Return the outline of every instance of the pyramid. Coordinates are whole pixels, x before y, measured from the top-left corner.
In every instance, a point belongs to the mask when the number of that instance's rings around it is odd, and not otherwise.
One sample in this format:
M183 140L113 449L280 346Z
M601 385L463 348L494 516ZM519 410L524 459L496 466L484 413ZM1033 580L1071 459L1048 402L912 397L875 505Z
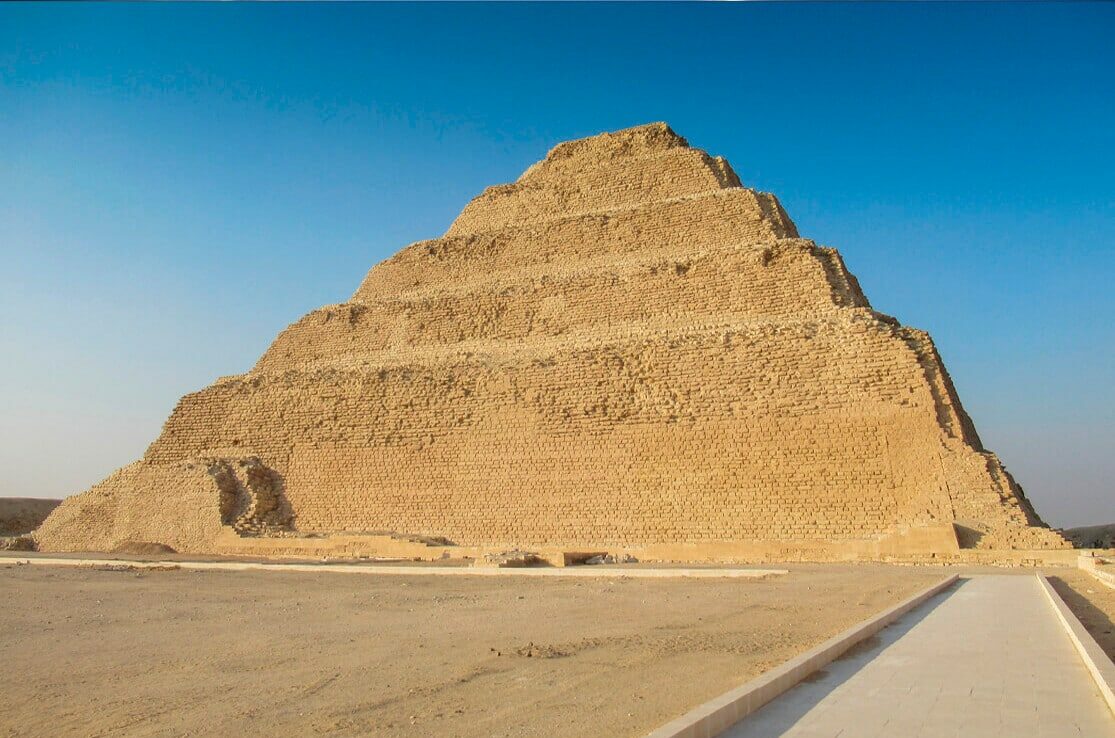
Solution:
M724 158L708 156L660 122L560 144L512 184L490 187L468 204L443 237L410 245L371 270L350 300L313 311L282 332L251 371L183 397L143 458L61 505L34 534L39 550L107 550L127 541L158 542L186 552L212 552L230 538L280 540L377 533L443 539L458 546L643 551L676 558L713 551L788 553L807 545L828 553L878 551L881 540L913 552L953 548L1034 549L1067 547L1064 538L1044 526L998 458L984 449L929 336L874 310L836 251L802 238L775 196L745 188Z

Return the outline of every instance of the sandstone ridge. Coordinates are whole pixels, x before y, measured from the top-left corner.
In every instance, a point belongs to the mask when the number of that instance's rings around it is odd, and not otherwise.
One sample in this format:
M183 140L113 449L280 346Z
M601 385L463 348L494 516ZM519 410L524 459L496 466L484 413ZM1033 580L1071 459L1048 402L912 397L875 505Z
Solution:
M445 538L461 546L635 551L652 558L851 557L891 553L947 554L958 548L1063 549L1069 543L1044 526L1000 461L983 447L929 336L874 311L837 252L802 238L775 196L745 188L726 161L694 148L663 123L562 143L513 183L489 188L467 205L443 237L411 245L372 268L349 301L315 310L283 331L251 371L184 397L142 459L60 506L34 535L41 550L109 550L128 541L156 542L183 552L213 552L226 543L383 533Z

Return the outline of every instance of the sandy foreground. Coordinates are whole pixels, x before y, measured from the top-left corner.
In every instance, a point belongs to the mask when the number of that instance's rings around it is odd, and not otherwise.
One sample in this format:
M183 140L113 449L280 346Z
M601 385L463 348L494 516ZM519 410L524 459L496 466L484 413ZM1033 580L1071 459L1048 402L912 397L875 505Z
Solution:
M790 575L765 580L607 579L549 579L210 571L122 571L18 566L0 561L0 736L334 735L338 736L638 736L947 575L952 569L858 565L790 565ZM1082 571L1049 570L1056 588L1108 653L1115 655L1115 593Z
M1051 570L1047 572L1053 586L1065 602L1109 657L1115 660L1115 589L1109 588L1087 573L1080 570Z
M879 566L791 566L791 575L765 580L447 578L313 573L71 570L0 564L0 736L334 735L339 736L638 736L943 577L945 570Z

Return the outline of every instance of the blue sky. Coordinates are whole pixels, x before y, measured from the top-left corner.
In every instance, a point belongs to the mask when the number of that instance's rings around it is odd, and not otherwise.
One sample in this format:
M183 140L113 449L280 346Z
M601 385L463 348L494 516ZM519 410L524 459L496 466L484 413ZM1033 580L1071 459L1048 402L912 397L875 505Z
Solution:
M142 454L181 394L249 368L280 329L314 307L347 299L369 267L412 241L439 235L468 200L487 185L510 181L558 141L663 119L694 144L729 159L746 185L777 193L804 235L840 250L877 309L931 332L980 432L1055 526L1115 521L1115 90L1115 4L300 5L0 5L0 495L61 496L82 490Z

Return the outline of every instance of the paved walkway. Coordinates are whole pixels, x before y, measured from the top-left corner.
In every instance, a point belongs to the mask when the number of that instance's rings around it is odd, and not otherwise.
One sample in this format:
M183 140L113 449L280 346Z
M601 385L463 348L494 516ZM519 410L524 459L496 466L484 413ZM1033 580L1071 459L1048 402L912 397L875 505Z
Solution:
M805 683L800 684L721 735L726 738L821 737L830 738L919 737L934 738L1004 736L1014 738L1115 737L1115 720L1033 576L998 575L969 578L940 594Z

